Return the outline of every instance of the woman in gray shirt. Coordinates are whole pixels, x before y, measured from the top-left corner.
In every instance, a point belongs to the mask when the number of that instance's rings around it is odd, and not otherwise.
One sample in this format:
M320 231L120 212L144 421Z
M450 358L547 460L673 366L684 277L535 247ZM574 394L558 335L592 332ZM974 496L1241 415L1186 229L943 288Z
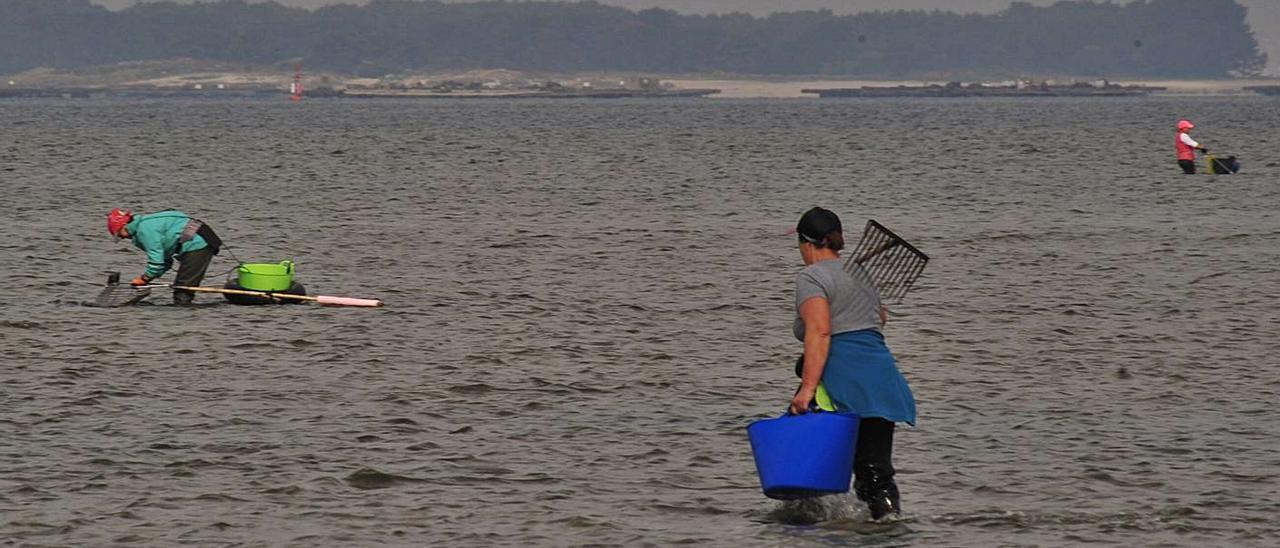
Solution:
M803 214L796 228L801 256L806 266L797 276L795 336L805 344L800 371L801 384L789 407L793 415L809 411L820 385L829 395L836 412L858 414L860 421L854 468L854 490L858 498L868 504L872 519L879 520L891 514L900 515L901 505L891 460L893 433L896 421L915 425L916 415L914 398L880 332L886 316L873 281L859 268L851 274L843 269L839 253L844 246L842 227L837 214L817 206Z

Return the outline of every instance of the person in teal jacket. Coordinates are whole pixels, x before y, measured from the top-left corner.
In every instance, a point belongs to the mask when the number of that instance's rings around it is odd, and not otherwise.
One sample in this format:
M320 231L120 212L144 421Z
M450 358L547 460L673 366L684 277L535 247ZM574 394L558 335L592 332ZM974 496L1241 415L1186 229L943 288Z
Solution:
M171 268L174 258L180 263L173 285L188 287L199 286L213 258L219 252L222 242L208 225L179 211L167 210L149 214L134 215L130 210L112 209L107 218L107 228L112 235L120 239L129 238L136 247L147 253L147 265L143 273L131 282L135 286L146 285L161 276ZM189 305L194 300L194 291L174 289L173 294L174 303L178 305Z

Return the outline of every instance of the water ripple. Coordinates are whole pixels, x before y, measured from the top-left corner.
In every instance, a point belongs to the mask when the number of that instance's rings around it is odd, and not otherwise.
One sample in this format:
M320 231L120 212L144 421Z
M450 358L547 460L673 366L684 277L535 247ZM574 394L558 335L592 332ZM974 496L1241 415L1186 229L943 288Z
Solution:
M1270 546L1279 533L1276 501L1280 331L1280 224L1273 136L1280 111L1262 98L1222 97L1100 101L827 101L409 102L169 100L0 101L0 126L5 127L0 260L16 269L0 302L0 424L9 443L0 445L0 536L17 545L420 545L994 546L1003 545ZM893 309L885 334L919 400L920 426L898 430L894 455L907 515L901 522L873 525L851 497L784 505L761 497L743 428L753 419L780 414L795 387L791 292L800 261L786 228L815 203L835 208L852 228L873 217L906 237L934 258L915 292ZM159 291L145 305L119 309L88 308L106 269L132 273L145 262L137 251L102 234L101 215L112 206L151 210L176 205L208 220L242 260L297 262L299 279L316 294L384 298L385 309L232 306L205 294L194 309L175 308ZM1201 119L1207 140L1235 144L1245 170L1235 177L1183 177L1172 164L1167 119ZM208 284L219 283L233 258L217 256Z

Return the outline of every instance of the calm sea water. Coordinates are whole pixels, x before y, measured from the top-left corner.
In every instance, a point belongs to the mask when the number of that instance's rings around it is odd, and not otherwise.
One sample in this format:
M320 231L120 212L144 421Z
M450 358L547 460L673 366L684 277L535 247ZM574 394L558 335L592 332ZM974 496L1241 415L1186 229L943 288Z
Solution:
M1202 97L1129 100L423 102L110 100L0 102L0 263L7 274L0 304L0 537L15 545L381 545L1046 546L1273 546L1280 535L1280 215L1280 100ZM873 527L846 498L795 508L761 496L744 430L748 422L782 412L795 386L790 366L801 345L790 337L792 282L801 262L787 229L807 207L821 204L839 212L852 233L874 217L932 255L918 290L894 308L885 334L918 398L920 425L899 430L895 450L907 520ZM106 269L137 275L145 258L105 234L104 214L116 205L147 211L177 206L209 222L245 262L292 260L313 294L382 298L386 308L238 307L203 294L194 308L173 308L164 294L129 309L88 308ZM1182 116L1199 124L1195 135L1214 151L1241 156L1240 175L1182 177L1174 164L1172 123ZM214 261L209 286L236 263L226 252Z

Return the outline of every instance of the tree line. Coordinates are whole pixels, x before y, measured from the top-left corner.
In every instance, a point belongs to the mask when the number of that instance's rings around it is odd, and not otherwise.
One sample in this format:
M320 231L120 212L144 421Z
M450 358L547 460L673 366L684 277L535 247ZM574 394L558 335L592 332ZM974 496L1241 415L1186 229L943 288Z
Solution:
M684 15L663 8L634 11L588 2L507 2L445 3L433 1L377 0L365 6L337 5L311 10L237 0L183 4L168 2L144 3L115 13L85 0L0 0L0 75L40 67L65 68L139 60L185 58L261 64L299 60L309 67L374 77L408 70L503 68L532 71L620 71L674 73L722 72L759 74L900 77L954 74L980 74L1003 77L1049 75L1203 78L1258 74L1266 62L1245 20L1246 10L1234 0L1137 0L1127 3L1064 1L1043 8L1019 1L1000 13L985 15L930 11L895 11L837 15L825 10L777 13L762 18L744 14Z

